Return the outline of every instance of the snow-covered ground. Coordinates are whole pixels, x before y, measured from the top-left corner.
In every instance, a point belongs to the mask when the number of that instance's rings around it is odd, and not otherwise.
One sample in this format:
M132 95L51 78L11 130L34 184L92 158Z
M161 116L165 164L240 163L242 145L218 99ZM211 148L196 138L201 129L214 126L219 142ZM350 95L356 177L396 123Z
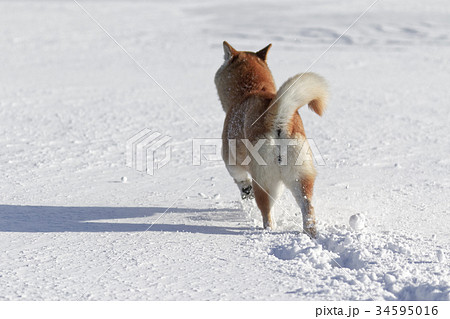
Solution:
M300 110L308 137L313 139L327 165L319 166L314 199L320 234L316 243L298 232L302 216L292 197L286 193L275 207L276 230L262 232L259 213L253 203L240 203L238 190L220 161L203 162L200 166L192 166L192 139L220 137L224 117L212 78L222 62L222 40L242 50L257 50L272 42L268 60L278 86L290 76L306 70L373 1L304 1L250 2L218 1L176 2L170 1L128 2L78 1L96 21L194 118L198 125L73 1L0 1L0 176L0 300L254 300L450 300L449 159L450 6L447 1L378 1L311 69L329 80L331 91L330 106L322 119L305 108ZM125 166L127 140L146 127L171 137L172 159L152 176ZM366 227L358 232L349 227L349 217L358 214L366 216Z

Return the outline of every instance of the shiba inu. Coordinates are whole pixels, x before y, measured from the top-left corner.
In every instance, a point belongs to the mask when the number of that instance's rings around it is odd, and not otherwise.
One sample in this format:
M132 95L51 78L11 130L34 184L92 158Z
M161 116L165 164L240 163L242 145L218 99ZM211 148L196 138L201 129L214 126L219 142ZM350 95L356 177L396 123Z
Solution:
M254 197L262 215L264 229L273 227L271 214L274 203L281 194L285 186L291 191L301 209L303 218L303 231L311 237L316 237L316 226L314 209L311 203L316 172L312 159L305 154L304 149L308 144L301 118L297 111L301 106L308 104L309 108L320 116L325 110L328 96L327 85L322 77L313 73L298 74L288 80L277 90L271 73L266 62L271 44L257 52L237 51L225 41L223 45L224 49L224 62L215 75L215 82L223 109L226 114L222 138L223 142L222 155L228 171L240 190L243 199ZM287 148L283 151L281 140L290 142Z

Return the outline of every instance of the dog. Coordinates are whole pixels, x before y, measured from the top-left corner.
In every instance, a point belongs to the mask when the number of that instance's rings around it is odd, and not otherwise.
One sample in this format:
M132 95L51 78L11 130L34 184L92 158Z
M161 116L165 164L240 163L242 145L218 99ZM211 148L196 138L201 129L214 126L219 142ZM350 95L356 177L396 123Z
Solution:
M327 82L320 76L313 73L298 74L286 81L277 92L272 74L267 65L267 56L271 44L257 52L237 51L224 40L224 62L215 75L215 83L222 106L226 114L222 137L222 156L228 171L240 190L242 199L254 198L262 215L264 229L273 229L272 212L273 206L285 187L291 191L302 212L303 222L303 231L313 239L317 233L314 209L311 203L316 172L312 158L303 151L309 148L301 118L297 111L300 107L307 104L311 110L321 116L326 108L328 96ZM283 152L282 144L278 141L288 141L288 145Z

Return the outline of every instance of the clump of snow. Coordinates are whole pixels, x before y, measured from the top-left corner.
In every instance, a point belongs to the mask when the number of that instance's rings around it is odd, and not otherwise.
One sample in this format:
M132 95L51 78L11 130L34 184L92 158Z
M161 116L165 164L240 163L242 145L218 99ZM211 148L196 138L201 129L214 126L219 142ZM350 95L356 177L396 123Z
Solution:
M351 228L355 231L360 231L365 228L366 219L364 215L360 213L353 215L349 218L349 224Z
M295 263L302 264L306 264L313 268L320 269L330 269L336 264L336 260L340 257L332 252L323 249L322 245L315 241L310 239L307 235L301 234L293 236L289 234L282 236L280 245L279 242L276 246L269 250L269 254L283 261L292 261L294 266Z
M293 244L293 245L287 247L283 246L279 246L273 249L271 252L274 256L280 259L285 260L291 260L295 258L299 255L300 249L298 245L297 244Z
M121 177L121 182L123 183L127 183L128 180L126 176L122 176L124 177Z
M395 283L396 281L396 277L390 274L385 274L384 279L386 283L386 284L390 284L391 285Z
M446 259L445 256L444 252L441 250L437 250L436 253L437 258L440 263L444 263Z

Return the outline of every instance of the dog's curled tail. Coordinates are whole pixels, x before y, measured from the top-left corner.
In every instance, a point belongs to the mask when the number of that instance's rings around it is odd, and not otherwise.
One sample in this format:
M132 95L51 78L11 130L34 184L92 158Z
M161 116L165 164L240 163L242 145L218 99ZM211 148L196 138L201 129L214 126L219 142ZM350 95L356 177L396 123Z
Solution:
M328 96L328 89L327 84L324 78L314 73L302 73L294 76L289 79L282 85L278 91L275 99L277 108L275 118L275 123L280 124L284 124L289 122L295 112L301 107L306 104L308 104L309 108L320 116L322 115L326 108Z

